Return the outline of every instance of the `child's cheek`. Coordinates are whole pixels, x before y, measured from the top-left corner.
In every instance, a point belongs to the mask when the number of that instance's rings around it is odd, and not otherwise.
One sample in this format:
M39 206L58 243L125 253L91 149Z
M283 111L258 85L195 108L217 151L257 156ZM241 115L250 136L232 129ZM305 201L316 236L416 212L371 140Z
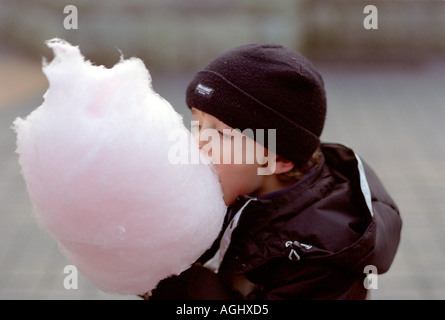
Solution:
M257 187L257 182L258 178L256 174L256 166L252 165L228 164L220 164L216 165L220 182L222 187L224 198L225 204L228 206L232 204L239 195L249 195L256 191Z

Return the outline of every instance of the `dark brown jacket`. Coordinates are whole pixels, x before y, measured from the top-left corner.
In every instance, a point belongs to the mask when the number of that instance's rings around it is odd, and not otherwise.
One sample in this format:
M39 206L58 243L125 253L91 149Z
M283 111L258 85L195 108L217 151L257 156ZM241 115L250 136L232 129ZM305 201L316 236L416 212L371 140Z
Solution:
M366 299L367 288L377 285L365 282L365 274L370 268L381 274L388 270L395 256L400 241L401 221L397 207L372 170L352 150L338 144L322 144L323 156L319 164L308 176L289 188L258 198L241 195L229 209L221 234L210 249L201 258L198 263L182 274L162 281L150 299ZM215 263L208 262L220 248L223 235L228 226L232 227L228 248L220 264L216 263L217 274L208 269L215 269Z

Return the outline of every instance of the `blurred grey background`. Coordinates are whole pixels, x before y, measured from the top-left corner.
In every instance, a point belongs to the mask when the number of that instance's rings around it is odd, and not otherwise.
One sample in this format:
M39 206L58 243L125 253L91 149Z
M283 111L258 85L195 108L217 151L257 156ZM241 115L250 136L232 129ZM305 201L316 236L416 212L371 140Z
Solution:
M182 114L187 125L191 117L184 103L185 89L194 72L219 54L238 45L256 42L279 43L297 50L311 59L324 76L328 99L328 116L322 139L327 142L340 142L355 149L375 170L399 206L404 223L401 244L393 265L387 274L378 277L378 289L372 290L370 299L445 299L445 291L445 108L445 1L435 1L273 0L129 0L63 1L55 0L0 0L0 299L132 299L136 297L105 294L80 274L78 290L65 290L63 269L69 263L60 253L54 240L36 225L15 152L15 135L10 126L16 117L24 117L41 104L48 84L41 70L42 57L53 58L43 41L56 37L62 38L80 47L84 55L96 64L110 67L119 61L121 51L126 58L136 56L144 60L152 75L154 88ZM378 30L366 30L363 25L365 17L364 6L374 4L378 10ZM64 20L69 14L63 12L66 5L74 5L78 11L78 29L64 29Z

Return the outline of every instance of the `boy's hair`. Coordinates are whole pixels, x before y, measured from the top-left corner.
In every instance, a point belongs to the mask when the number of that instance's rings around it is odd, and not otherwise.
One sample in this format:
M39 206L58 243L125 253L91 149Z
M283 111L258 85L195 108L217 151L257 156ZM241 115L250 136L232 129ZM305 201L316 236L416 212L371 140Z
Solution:
M271 44L252 44L238 47L227 52L216 58L202 70L196 74L187 89L186 96L187 105L205 112L214 116L232 128L237 128L243 131L247 129L274 129L276 134L276 150L272 150L281 156L293 162L296 167L302 167L309 159L320 144L320 137L324 124L326 112L326 97L322 78L310 61L294 51L279 45Z
M312 168L318 167L320 161L321 153L320 147L312 154L310 159L307 163L300 167L294 166L293 169L287 172L276 175L278 179L281 183L286 184L294 183L300 180L308 174Z

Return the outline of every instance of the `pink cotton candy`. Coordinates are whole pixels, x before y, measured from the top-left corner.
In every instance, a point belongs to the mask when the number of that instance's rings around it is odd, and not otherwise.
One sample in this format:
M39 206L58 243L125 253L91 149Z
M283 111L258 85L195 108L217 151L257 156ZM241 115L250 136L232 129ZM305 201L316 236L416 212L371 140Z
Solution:
M56 54L52 62L43 66L43 70L49 81L49 88L44 97L44 102L25 119L16 118L14 125L17 135L17 153L37 221L44 228L55 238L66 258L103 291L125 294L141 294L153 289L159 281L173 274L177 274L188 268L212 243L220 231L226 209L218 179L212 167L202 163L172 163L168 152L181 141L188 145L180 150L197 151L198 147L180 117L167 101L153 91L150 76L142 61L136 58L121 61L110 69L85 61L78 48L62 40L54 39L46 43ZM173 140L169 136L173 131L180 138Z

